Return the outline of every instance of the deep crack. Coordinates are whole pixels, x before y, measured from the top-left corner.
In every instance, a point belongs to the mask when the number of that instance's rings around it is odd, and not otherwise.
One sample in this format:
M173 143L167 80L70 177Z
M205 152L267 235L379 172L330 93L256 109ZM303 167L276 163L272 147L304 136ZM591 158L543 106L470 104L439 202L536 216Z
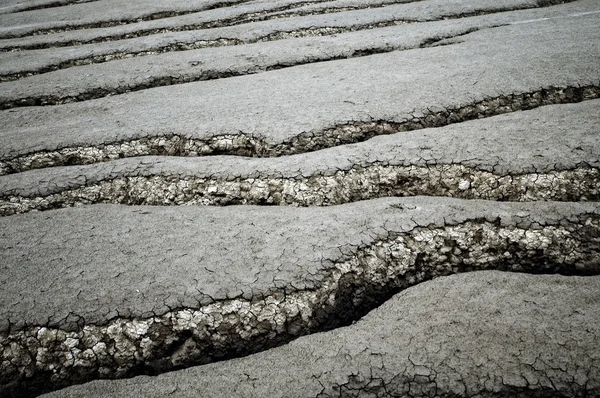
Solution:
M465 121L554 104L575 103L600 97L600 85L589 85L581 87L550 87L531 92L506 95L485 99L461 107L451 108L437 112L427 111L424 115L400 122L384 121L349 122L336 125L319 132L303 132L283 142L273 143L242 133L231 135L214 136L204 139L189 138L176 134L143 138L91 146L66 147L51 151L41 151L22 155L8 159L0 159L0 175L16 173L34 169L58 166L92 164L127 157L133 157L149 155L192 156L217 155L221 154L260 157L275 157L309 152L341 145L366 141L375 136L435 127L440 127Z
M73 42L73 44L66 44L66 46L85 44L108 41L120 40L125 38L129 38L153 35L159 33L167 33L183 31L208 29L212 28L232 26L245 23L266 20L261 18L273 12L284 11L312 4L331 1L332 0L307 0L307 1L285 5L260 12L251 12L234 17L200 23L192 25L186 25L172 28L144 29L134 32L128 33L122 36L118 35L102 37L99 41ZM157 13L135 19L112 21L106 21L74 25L67 27L42 29L37 31L21 34L15 34L3 38L15 38L44 35L53 34L85 29L104 28L124 25L191 14L218 8L242 4L252 0L238 0L236 3L228 2L218 3L209 7L195 10L183 11L170 11ZM23 49L36 49L63 46L61 42L57 45L48 43L48 47L30 47L22 46L9 48L5 47L1 51L11 51ZM405 3L406 1L399 0L400 3ZM392 1L392 5L399 1ZM320 15L320 11L313 14ZM371 8L369 7L364 7L358 9Z
M88 204L107 203L130 205L276 205L319 206L336 205L390 196L442 196L466 199L480 199L500 201L535 201L539 200L568 201L600 200L600 171L596 168L583 168L545 173L532 173L516 175L498 175L459 165L397 166L375 164L364 168L359 167L327 176L319 174L308 177L284 178L280 177L260 178L229 178L218 180L207 177L132 176L122 177L69 189L44 196L34 196L0 195L0 217L36 210L44 210Z
M57 0L57 1L40 4L36 5L19 7L17 10L13 11L14 13L18 12L22 12L38 10L44 9L51 8L61 7L70 5L95 2L99 0Z
M90 100L153 88L194 82L220 79L253 74L307 64L360 57L402 50L402 51L419 48L430 47L443 40L460 37L480 30L480 28L470 28L460 33L444 35L439 35L423 40L420 44L412 46L394 46L385 44L365 49L357 49L349 55L323 54L316 56L307 57L284 63L275 61L262 65L254 65L251 69L246 66L238 68L233 67L226 70L201 69L197 74L178 75L168 74L149 77L145 82L135 84L127 83L120 86L88 89L76 94L56 95L45 95L0 101L0 110L29 106L49 106ZM0 82L20 79L70 67L112 61L110 60L130 58L134 56L151 55L173 51L177 48L183 51L194 49L236 45L243 44L238 39L199 40L193 44L185 44L181 43L138 53L118 53L77 60L70 61L31 72L26 72L10 75L0 76ZM488 28L499 27L499 24Z
M74 24L68 27L43 29L37 31L21 34L7 34L2 37L4 39L13 38L17 38L33 36L59 33L76 30L111 27L161 19L191 14L214 9L233 6L248 2L253 0L229 0L216 3L207 5L207 6L192 10L174 11L162 11L153 13L133 19L122 19L110 21L103 21L88 23ZM44 9L49 7L40 7Z
M250 17L243 15L232 18L166 28L141 29L134 32L102 36L94 39L35 43L0 47L1 52L42 49L49 48L74 46L120 40L159 34L229 27L246 23L267 21L274 19L279 19L279 15L274 15L259 13L262 17L254 17L255 13L249 13ZM525 5L518 7L507 7L490 10L483 9L457 14L446 14L424 20L416 18L408 18L402 19L392 18L374 22L342 27L321 26L287 31L274 32L254 40L246 41L244 43L271 41L287 38L330 35L393 26L408 23L431 22L453 19L457 19L494 14L504 12L524 10L533 8L532 6ZM43 33L58 33L63 30L57 29L45 31ZM320 11L315 11L303 16L324 14ZM564 0L560 3L567 3L575 0ZM175 45L174 50L179 51ZM278 10L270 10L269 13ZM368 8L379 8L369 6ZM289 7L281 7L284 9Z
M528 228L503 227L498 223L474 220L441 228L419 228L372 243L355 251L352 256L333 263L328 275L317 289L306 291L274 291L261 298L250 301L241 299L214 302L199 308L181 308L155 317L134 319L122 318L111 319L101 325L87 325L73 313L70 327L51 325L33 325L0 333L0 383L8 394L38 393L97 378L118 378L141 374L149 374L243 355L267 349L301 335L346 325L359 318L400 290L432 278L462 272L491 269L520 272L576 274L600 274L598 239L600 235L600 218L596 215L581 215L579 220L564 221L557 225L532 225Z
M56 65L52 65L39 69L4 75L0 75L0 82L11 81L77 66L95 64L141 56L153 55L176 51L182 51L244 44L241 40L232 38L222 38L213 40L199 40L192 43L177 43L162 47L136 52L118 52L62 62ZM128 92L167 85L219 78L219 72L205 71L200 75L196 77L181 77L163 76L152 79L154 83L148 83L143 85L131 87L127 86L113 89L95 89L77 96L41 96L33 98L27 98L0 104L0 109L7 109L20 106L43 105L53 105L97 98ZM220 72L224 77L228 77L225 72ZM167 81L177 82L167 84Z

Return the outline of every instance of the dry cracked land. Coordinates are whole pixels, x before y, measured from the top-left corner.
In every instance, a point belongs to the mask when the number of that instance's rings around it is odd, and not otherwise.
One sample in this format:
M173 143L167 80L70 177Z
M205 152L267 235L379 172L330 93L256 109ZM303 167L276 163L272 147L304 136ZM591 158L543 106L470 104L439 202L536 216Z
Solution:
M503 0L0 0L0 397L438 397L455 398L548 397L600 398L600 0Z

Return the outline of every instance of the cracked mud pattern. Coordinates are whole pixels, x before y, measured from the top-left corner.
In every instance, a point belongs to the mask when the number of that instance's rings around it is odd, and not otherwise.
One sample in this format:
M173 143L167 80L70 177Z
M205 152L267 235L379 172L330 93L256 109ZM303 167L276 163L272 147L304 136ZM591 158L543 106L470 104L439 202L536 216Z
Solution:
M391 196L447 196L465 199L478 199L510 201L531 201L542 200L567 201L600 200L600 171L596 168L516 175L497 175L457 165L443 165L427 167L375 166L367 168L339 171L332 176L312 176L308 178L284 179L272 178L268 179L254 178L229 181L200 178L137 177L118 178L108 181L41 197L8 196L0 199L0 216L86 204L109 203L128 205L206 205L217 206L247 204L264 205L325 206Z
M244 44L267 42L296 38L328 36L375 29L420 22L421 13L417 12L414 17L396 19L381 15L374 15L371 21L367 19L364 23L355 22L348 26L319 26L327 23L321 22L300 24L297 29L287 29L283 26L272 30L266 27L248 35L241 34L240 29L215 29L221 33L216 37L210 34L210 29L232 27L247 23L287 17L328 14L333 11L338 12L354 10L383 8L397 3L410 5L411 1L389 2L377 3L330 9L320 7L318 12L313 10L302 13L274 13L274 11L254 13L233 18L226 23L222 21L205 23L200 25L186 25L174 31L182 32L208 29L210 38L204 38L200 35L195 40L184 37L178 38L167 44L153 45L144 44L143 49L124 51L108 50L92 56L85 52L78 56L74 54L64 61L30 69L24 64L20 65L18 72L0 74L0 82L10 81L72 67L107 62L122 59L173 52L224 46L236 46ZM461 19L468 17L495 14L517 9L530 9L531 4L512 7L500 7L490 11L479 10L476 6L472 11L466 10L455 16L451 11L439 13L427 18L428 21L439 21ZM173 30L161 28L151 31L145 31L120 37L112 37L113 41L173 32ZM48 48L48 44L37 43L18 46L0 46L0 51L15 51ZM454 35L430 37L423 41L422 47L443 39L461 36L479 29L479 27L473 27ZM63 42L60 46L75 46L103 42L109 39L105 38L85 41ZM48 97L37 99L42 104L54 104L74 101L76 98L60 99ZM399 50L391 46L384 46L378 49L374 45L372 50L360 50L357 54L367 54ZM206 76L201 77L172 80L170 84L179 84L191 81L205 80ZM15 106L22 106L36 99L29 99L18 102L3 104L3 109ZM307 62L315 62L343 58L338 56L324 57L320 59L315 59ZM90 92L85 98L98 98L99 92L94 97ZM296 3L292 7L301 7L304 3ZM166 85L166 77L162 79L162 85ZM291 5L286 5L281 9L287 9ZM305 63L299 60L296 64ZM128 88L128 92L136 89ZM258 19L258 14L264 16ZM503 24L499 21L496 26ZM155 86L161 85L156 81Z
M56 166L89 164L122 158L149 155L188 156L198 156L222 154L245 156L272 157L303 153L346 144L361 142L375 136L415 130L431 127L439 127L471 120L522 110L526 110L545 105L579 102L600 97L600 86L587 86L585 87L551 87L530 93L516 94L483 100L458 108L432 112L402 122L378 121L344 123L320 132L306 132L281 143L273 144L241 132L235 135L217 136L203 140L186 138L176 135L152 137L91 147L65 148L50 152L39 152L0 161L0 176L28 170Z
M349 7L334 7L330 8L319 6L320 3L331 3L331 0L311 0L305 1L277 2L271 5L266 4L241 8L237 16L222 18L209 18L208 22L188 24L172 27L167 24L163 27L151 29L138 29L123 35L105 36L99 39L93 39L82 42L59 43L61 46L68 45L78 45L146 36L163 33L207 29L232 26L249 23L296 16L329 14L330 13L384 7L388 5L409 3L422 0L405 0L381 2L377 1L361 5L359 4ZM12 35L12 37L22 37L54 34L84 29L104 28L130 24L196 13L201 10L191 10L189 11L179 11L161 12L138 18L134 20L106 21L75 25L61 28L49 28L21 34ZM48 43L43 45L12 47L2 47L2 51L8 51L54 47L57 43ZM204 10L209 10L223 6L229 6L233 4L217 3L213 6L205 7ZM316 9L303 11L296 9L312 5L317 5ZM236 3L244 3L249 1L245 0Z
M312 1L291 1L287 4L277 5L284 2L275 2L271 5L263 4L253 7L245 7L249 11L239 13L233 17L215 18L209 15L206 22L199 23L191 19L162 24L156 28L137 28L124 33L109 35L102 35L97 38L82 40L50 42L12 46L2 46L0 51L15 51L78 45L120 40L157 34L221 28L261 22L306 16L316 16L364 10L373 10L397 5L401 6L416 3L416 9L420 9L422 0L377 1L355 2L350 6L343 6L344 2L334 2L327 0L314 0ZM359 24L338 28L325 26L321 28L304 28L296 30L284 30L262 38L262 40L276 40L287 37L303 37L307 35L325 35L367 29L372 29L399 24L421 22L420 16L414 17L402 18L378 17L379 22ZM97 22L57 28L42 29L21 34L17 33L5 35L6 38L16 38L32 36L51 35L80 30L113 27L166 18L195 13L193 11L161 12L131 20ZM506 6L489 3L489 7L467 4L458 13L452 10L442 14L428 17L428 21L467 17L537 7L544 7L550 5L543 1L525 2L516 2ZM574 0L559 0L558 3L567 3ZM327 7L336 3L340 3L335 7ZM201 18L203 13L197 13ZM243 3L248 1L237 1Z
M116 318L103 325L86 325L84 319L71 331L43 326L29 326L0 335L3 382L9 385L24 380L33 388L43 389L47 382L58 387L95 376L103 378L126 377L143 369L147 372L158 372L263 350L300 335L347 324L375 303L402 289L429 279L460 272L494 269L517 272L580 274L599 274L597 237L600 233L600 217L582 215L578 222L564 222L559 225L527 228L505 228L493 223L476 221L440 228L417 228L410 232L359 249L346 261L334 263L329 275L318 288L307 291L288 292L282 291L251 301L240 299L218 302L199 308L184 308L155 317L136 319Z
M219 363L152 378L137 378L110 383L101 381L56 393L51 397L72 397L83 393L100 394L108 388L125 395L138 394L155 397L173 395L191 397L199 393L212 398L226 395L232 390L227 387L233 384L240 396L250 396L258 391L257 396L284 397L301 390L304 396L332 397L343 396L401 396L412 397L451 396L535 397L556 396L577 396L578 385L587 385L591 396L596 396L600 386L595 379L598 371L597 358L598 302L594 292L598 287L598 278L571 278L490 272L479 272L437 279L423 284L422 289L412 288L396 296L353 326L302 338L286 346L241 359L233 363ZM541 320L554 315L570 320L549 324L541 331L537 326ZM513 333L499 334L497 330L505 328L507 322L511 324ZM440 336L435 330L446 329L451 339ZM486 286L487 294L481 295L482 286ZM547 355L548 348L557 355ZM287 358L295 358L292 364Z
M284 0L127 3L118 14L109 0L42 0L0 8L0 126L0 285L0 397L34 396L54 391L57 396L237 396L592 397L600 392L600 330L594 325L600 258L600 134L598 127L600 75L597 50L600 8L595 0L508 0L504 2L460 0Z
M148 51L112 53L107 55L102 55L85 58L66 61L61 63L33 71L28 71L5 75L0 75L0 82L11 81L21 79L27 77L73 67L107 62L121 59L158 54L177 51L184 51L207 48L240 45L245 43L238 39L221 38L213 40L199 40L192 43L179 43L165 47L160 47L154 48ZM17 102L6 102L0 105L0 109L9 109L18 106L43 105L54 105L76 101L76 98L68 97L61 98L53 97L38 97L40 98L24 99ZM86 99L99 98L110 95L121 94L116 90L114 91L89 93L81 95ZM230 77L225 74L221 76L214 74L217 76L200 78L174 81L169 84L178 84L195 81L206 80L224 77ZM153 87L165 86L170 79L165 78L165 82L156 81L144 87L132 88L127 89L128 92Z
M53 28L37 30L24 34L7 34L2 38L11 38L27 36L45 35L83 29L103 28L122 25L132 24L140 22L168 18L195 13L202 11L216 9L223 7L230 7L250 1L248 0L228 0L221 2L209 2L195 9L175 11L142 12L145 15L134 18L129 18L106 21L102 21L87 23L76 23L63 28ZM20 9L19 12L28 11L32 11L59 6L92 2L97 0L88 1L66 2L49 3L44 5L28 7L24 9ZM98 11L97 8L89 8L92 10Z
M243 13L239 16L216 20L200 24L186 25L175 28L163 28L155 30L145 30L139 31L134 34L128 34L127 38L144 36L159 33L183 31L232 26L248 23L283 18L310 15L318 15L338 12L360 10L370 8L378 8L396 4L402 4L421 0L405 0L369 3L361 5L359 4L352 6L325 7L319 6L315 9L301 10L294 10L309 5L319 5L319 3L330 3L330 0L311 0L313 1L292 2L287 5L266 7L268 11L252 12ZM133 20L109 21L92 23L66 27L41 30L32 32L27 35L46 35L82 29L104 28L134 23L178 16L197 12L202 10L191 10L193 11L167 12L156 13ZM125 37L111 37L110 40L117 40ZM207 10L218 8L218 2L216 7L203 8ZM249 2L245 0L236 3Z

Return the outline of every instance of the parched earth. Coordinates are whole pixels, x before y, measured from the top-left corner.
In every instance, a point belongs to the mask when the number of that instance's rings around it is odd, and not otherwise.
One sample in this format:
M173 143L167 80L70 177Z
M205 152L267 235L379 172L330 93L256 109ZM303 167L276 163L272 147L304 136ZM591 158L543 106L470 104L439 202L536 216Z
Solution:
M600 397L600 22L600 3L596 0L195 0L191 1L43 0L0 0L0 396L12 397L220 397Z

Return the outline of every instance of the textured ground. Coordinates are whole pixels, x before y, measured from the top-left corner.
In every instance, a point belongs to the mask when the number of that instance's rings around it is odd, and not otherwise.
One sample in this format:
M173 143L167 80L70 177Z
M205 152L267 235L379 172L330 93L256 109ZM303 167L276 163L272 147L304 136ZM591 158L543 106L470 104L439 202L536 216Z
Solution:
M55 396L291 396L600 397L599 307L600 239L600 5L597 1L492 0L282 0L228 1L0 0L0 396L33 396L56 390Z
M585 387L589 396L599 396L600 320L600 277L536 276L485 271L437 279L402 292L352 326L301 338L285 346L248 357L189 369L154 377L140 377L116 382L100 381L57 392L53 397L77 397L90 395L101 397L127 396L131 397L202 396L206 397L241 396L247 397L346 396L399 396L420 397L443 396L578 396Z

